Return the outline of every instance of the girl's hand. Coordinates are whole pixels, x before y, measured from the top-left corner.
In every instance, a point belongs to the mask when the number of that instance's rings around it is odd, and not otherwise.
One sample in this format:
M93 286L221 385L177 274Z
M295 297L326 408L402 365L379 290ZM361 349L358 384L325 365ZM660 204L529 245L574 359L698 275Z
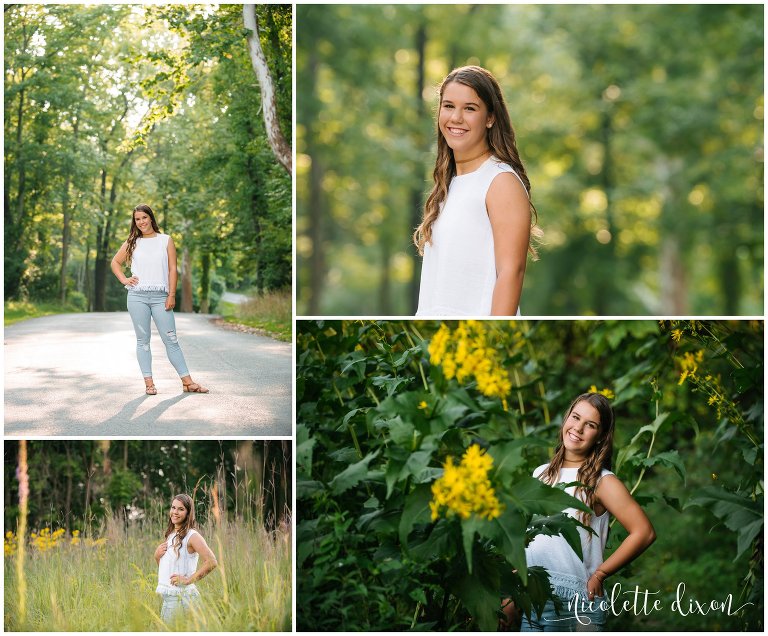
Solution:
M189 585L190 581L189 577L186 577L182 575L176 574L172 574L170 578L171 585Z
M162 557L167 551L168 547L167 542L162 542L158 547L156 551L159 557Z
M170 310L174 308L175 306L175 295L169 295L166 300L165 304L165 308L166 310Z
M593 573L591 577L587 580L587 586L589 601L593 601L596 596L604 596L603 579L601 579L599 574Z
M139 281L138 277L134 276L131 277L126 279L123 283L124 285L128 285L133 286L137 285Z

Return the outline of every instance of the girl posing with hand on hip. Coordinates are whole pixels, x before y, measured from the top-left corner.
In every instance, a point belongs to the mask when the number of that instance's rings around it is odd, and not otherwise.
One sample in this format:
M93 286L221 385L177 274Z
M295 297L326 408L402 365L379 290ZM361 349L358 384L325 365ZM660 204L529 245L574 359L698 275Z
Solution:
M532 475L553 486L559 483L581 482L585 487L570 486L565 491L584 502L593 512L589 514L571 508L564 511L595 530L595 536L579 527L583 559L579 558L562 536L537 535L525 550L527 566L542 566L548 571L551 584L564 606L559 616L552 601L548 601L541 616L523 617L521 631L601 631L605 625L606 611L599 606L604 599L604 584L606 579L639 556L657 538L654 529L648 518L623 484L610 470L613 447L614 415L611 405L602 394L586 392L575 399L568 410L560 430L558 445L550 462L537 468ZM629 534L607 559L602 560L612 514ZM510 618L513 609L510 603L503 609ZM579 603L574 607L576 597Z
M208 389L194 382L189 374L177 337L173 309L175 305L175 294L177 279L176 253L173 241L169 235L160 233L154 214L150 206L143 204L134 208L129 236L112 260L111 269L120 282L128 289L127 308L133 323L137 340L137 358L144 378L146 395L156 395L157 391L152 378L150 341L151 335L151 319L153 319L166 348L167 355L180 377L184 392L209 393ZM124 277L123 268L127 261L131 267L131 278Z
M531 240L542 233L536 225L536 211L530 199L530 183L516 146L515 135L499 84L490 72L478 66L466 66L454 70L444 80L440 88L437 124L437 158L433 174L434 186L426 202L423 220L413 235L414 242L423 259L417 316L508 316L518 314L528 252L535 259L537 255Z
M189 495L180 494L173 498L169 515L169 523L165 533L165 539L155 550L154 556L158 566L158 584L156 592L162 596L163 602L160 616L168 624L191 609L201 596L195 583L217 567L218 563L215 556L204 539L196 529L193 501ZM203 557L203 565L197 569L199 555Z

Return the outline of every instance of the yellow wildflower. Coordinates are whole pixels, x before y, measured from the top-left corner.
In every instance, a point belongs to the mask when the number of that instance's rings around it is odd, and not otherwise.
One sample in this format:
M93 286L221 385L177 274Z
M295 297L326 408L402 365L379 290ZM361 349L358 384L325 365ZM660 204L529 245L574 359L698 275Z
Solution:
M493 458L482 450L475 444L468 448L457 467L450 456L446 459L443 476L435 481L432 486L433 500L429 503L433 521L437 520L445 507L445 517L456 515L463 519L467 519L473 514L491 520L501 515L501 505L487 475L493 464Z
M475 380L479 391L489 397L498 397L506 405L506 397L512 388L508 373L503 367L498 351L489 345L485 325L481 320L461 321L453 333L444 323L433 337L428 348L431 363L442 366L443 374L447 380L455 379L461 384Z
M682 329L673 329L671 333L672 339L676 342L680 342L683 333Z
M417 408L421 410L425 410L429 407L428 406L427 402L422 400L419 404Z
M604 396L608 399L614 399L615 395L612 390L606 388L598 390L596 385L592 385L588 392L592 393L596 393Z

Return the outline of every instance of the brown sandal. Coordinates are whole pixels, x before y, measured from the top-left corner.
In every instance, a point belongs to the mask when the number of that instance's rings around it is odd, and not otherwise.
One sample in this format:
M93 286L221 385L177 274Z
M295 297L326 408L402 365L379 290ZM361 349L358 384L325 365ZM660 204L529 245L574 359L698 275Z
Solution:
M150 384L152 385L145 385L145 391L146 395L155 395L157 394L157 390L154 384Z
M202 393L209 393L209 389L206 388L194 382L183 384L183 392Z

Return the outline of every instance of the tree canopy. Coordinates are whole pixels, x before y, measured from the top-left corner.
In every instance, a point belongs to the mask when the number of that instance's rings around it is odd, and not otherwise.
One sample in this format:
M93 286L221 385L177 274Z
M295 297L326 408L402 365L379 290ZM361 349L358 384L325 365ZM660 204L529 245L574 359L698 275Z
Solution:
M5 6L5 298L69 299L96 311L120 308L123 291L109 271L109 261L129 232L132 208L143 202L153 206L161 230L173 237L179 253L181 310L210 309L225 288L285 289L291 282L291 177L272 152L261 111L260 86L249 53L241 5L30 5ZM259 5L256 9L258 36L274 84L277 119L284 135L290 140L292 14L289 5Z

